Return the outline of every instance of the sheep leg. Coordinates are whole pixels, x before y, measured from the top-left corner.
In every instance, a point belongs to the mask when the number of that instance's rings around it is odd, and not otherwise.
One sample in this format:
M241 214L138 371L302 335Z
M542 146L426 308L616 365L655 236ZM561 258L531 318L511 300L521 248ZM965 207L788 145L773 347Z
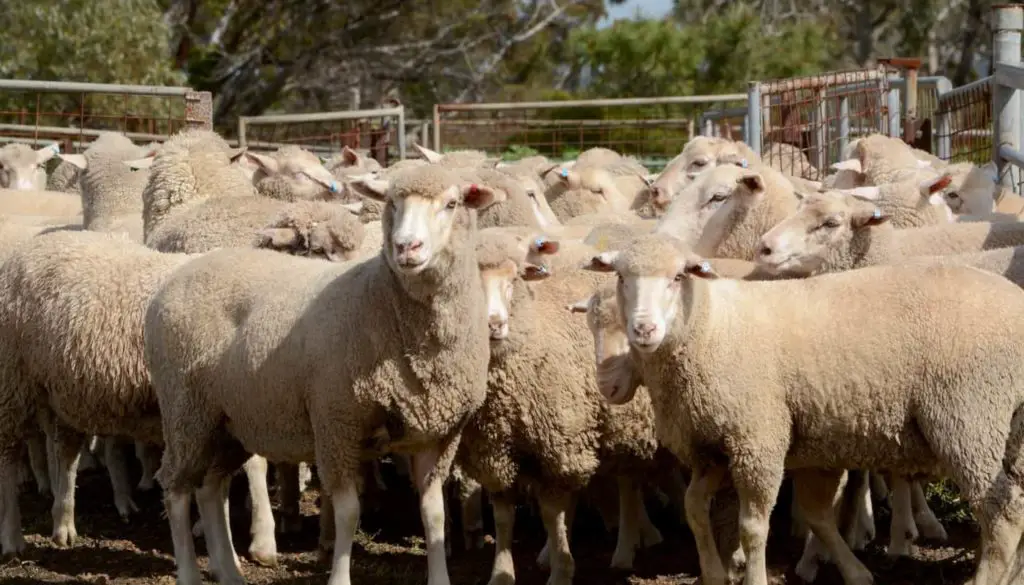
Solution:
M331 558L331 552L334 548L334 541L336 532L333 500L330 493L321 487L320 492L320 512L319 516L320 524L320 531L318 548L320 562L328 562Z
M333 561L328 585L351 585L351 559L352 547L358 526L360 510L359 495L355 484L347 480L344 485L336 487L331 493L331 503L333 510L334 523L336 527Z
M862 550L875 538L875 523L873 511L873 504L871 496L869 472L854 470L848 472L849 481L845 490L852 490L854 494L852 504L855 508L855 514L845 524L844 539L853 550Z
M139 509L131 498L131 488L124 451L124 440L118 437L110 436L104 438L104 457L107 464L107 469L113 492L115 506L122 521L127 522L131 513L137 513Z
M619 496L619 516L617 542L611 561L611 568L620 569L632 569L636 549L639 545L640 535L639 516L643 503L638 488L630 478L624 476L618 478Z
M483 522L483 489L481 485L471 478L463 476L458 489L462 523L462 531L465 550L481 549L484 545Z
M905 477L892 473L891 480L891 501L892 515L890 533L890 542L887 552L888 557L909 556L912 552L912 543L918 536L917 528L912 514L911 491L909 483Z
M514 563L511 549L515 519L515 507L514 496L508 493L491 494L491 500L495 526L495 555L490 579L488 585L513 585L515 581Z
M880 473L874 472L870 472L871 490L873 498L880 501L883 501L887 499L889 495L889 489L884 477Z
M870 585L873 580L871 573L855 556L842 537L836 524L834 495L841 489L843 472L811 469L794 471L794 492L802 515L806 520L814 537L822 543L838 566L846 585ZM809 538L807 548L812 548Z
M694 537L698 553L701 572L701 581L703 585L724 585L726 581L726 573L715 540L710 518L710 510L712 498L726 477L727 467L716 467L708 469L699 469L695 466L685 496L685 508L688 524ZM748 553L748 563L750 558Z
M536 562L539 567L543 569L550 569L550 549L551 539L547 538L545 543L538 555ZM569 508L566 515L566 524L568 532L571 535L576 508L575 501ZM529 501L533 503L534 499Z
M136 488L140 491L151 491L155 486L155 474L160 464L160 458L161 454L158 446L135 441L135 453L138 460L140 461L142 469L142 475Z
M21 532L21 522L18 498L18 487L13 469L18 463L17 450L8 448L0 452L0 554L7 555L18 555L25 549L25 542Z
M421 520L424 527L427 551L428 571L428 585L450 585L450 580L448 576L444 537L445 516L443 483L448 470L441 471L441 449L431 449L416 453L412 459L411 466L417 489L420 495Z
M567 518L567 511L572 505L572 494L562 493L560 494L542 494L538 498L541 509L541 513L551 551L550 562L551 568L547 585L571 585L574 574L574 560L570 551Z
M249 495L252 504L250 524L251 543L249 549L249 553L252 559L261 565L269 567L277 567L277 555L275 529L273 511L271 507L267 482L268 463L265 458L258 455L253 455L244 463L243 468L248 479Z
M649 517L644 499L644 494L643 489L638 487L638 515L640 534L639 533L640 540L639 545L644 548L655 546L663 542L663 537L659 529L654 524Z
M767 452L753 465L744 457L730 457L731 465L730 471L739 499L739 533L746 560L746 568L744 585L768 585L766 550L770 513L776 501L783 477L782 457L778 457L778 465L772 465L772 447L768 447ZM777 450L784 453L784 449Z
M34 432L27 438L29 462L31 469L37 488L39 494L44 495L52 492L49 471L49 465L47 460L46 441L45 435L39 432Z
M203 523L211 571L222 585L244 584L239 568L237 557L232 546L230 530L227 518L227 494L231 476L219 470L211 470L206 476L202 485L195 493L197 506Z
M100 442L100 437L93 435L89 435L82 448L79 459L79 471L86 471L103 467L106 464L101 460L102 450L98 449ZM99 456L97 453L99 450Z
M281 534L298 533L302 531L302 519L300 509L301 488L300 481L300 471L298 465L286 463L277 463L278 481L280 488L280 521L277 525L277 532Z
M54 500L51 510L53 525L52 540L59 546L70 546L77 538L74 516L75 500L75 489L79 458L85 441L85 435L69 428L62 426L58 423L55 427L54 439L56 459L54 467L58 471L54 476Z
M940 541L945 541L948 536L943 526L929 506L923 490L923 485L921 481L913 481L911 484L911 501L915 522L920 532L925 538Z

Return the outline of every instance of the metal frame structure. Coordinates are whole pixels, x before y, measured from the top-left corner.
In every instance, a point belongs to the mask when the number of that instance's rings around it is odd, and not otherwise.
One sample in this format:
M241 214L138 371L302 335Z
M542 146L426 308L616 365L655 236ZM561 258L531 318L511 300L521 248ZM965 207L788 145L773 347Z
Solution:
M371 138L374 131L388 140L392 130L396 131L398 159L406 159L406 123L404 106L400 105L394 107L374 109L298 114L279 114L238 117L238 145L255 149L278 148L287 144L297 144L315 153L336 153L349 141L355 141L351 148L361 148L360 139L367 130L359 124L374 119L382 119L382 130L376 131L370 130ZM253 139L251 135L253 126L272 126L273 138L266 140ZM296 135L286 128L304 124L317 124L312 135L300 132ZM391 118L396 119L397 124L393 126L389 124ZM283 128L285 135L282 139L277 136ZM330 128L329 123L337 123L336 128Z
M1024 5L1018 4L993 6L993 73L991 77L992 145L992 159L997 167L1001 185L1020 195L1021 183L1024 178L1024 156L1021 152L1022 142L1021 113L1022 101L1019 93L1024 90L1024 68L1021 64L1021 40L1024 29ZM1018 178L1015 182L1014 173Z

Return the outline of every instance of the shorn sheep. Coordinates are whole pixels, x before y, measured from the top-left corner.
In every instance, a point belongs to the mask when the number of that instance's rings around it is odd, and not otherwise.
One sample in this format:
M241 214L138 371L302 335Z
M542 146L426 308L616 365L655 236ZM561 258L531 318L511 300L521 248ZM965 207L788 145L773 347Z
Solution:
M881 266L799 280L752 282L718 279L709 264L672 237L658 234L636 239L622 251L606 252L593 258L593 269L618 274L617 296L636 371L600 388L613 404L629 401L641 379L649 388L659 425L674 426L681 438L672 446L697 463L687 493L687 512L700 556L702 581L714 585L725 583L725 572L711 533L708 515L712 496L728 473L740 496L740 538L747 558L745 585L767 585L765 549L769 518L785 468L800 476L797 487L814 485L801 503L811 529L835 558L847 584L869 584L873 576L846 546L835 525L831 496L842 468L879 468L911 473L944 473L953 479L979 519L981 542L973 584L994 585L1007 578L1023 528L1024 489L1019 445L1024 425L1018 414L1024 399L1024 291L999 275L968 267Z
M359 515L360 457L373 447L410 454L426 537L429 585L449 584L445 556L443 486L468 417L483 403L487 385L488 342L486 308L475 258L475 209L484 207L496 197L493 191L463 182L443 167L427 166L404 172L391 183L383 218L385 235L382 253L366 261L335 266L256 251L225 249L212 252L176 271L154 297L145 319L146 358L160 406L167 442L158 479L165 490L179 583L193 585L201 582L190 531L189 504L195 490L214 572L222 583L242 583L224 513L225 481L251 453L262 453L268 460L288 462L316 461L321 482L332 506L336 534L330 585L349 585L352 546Z

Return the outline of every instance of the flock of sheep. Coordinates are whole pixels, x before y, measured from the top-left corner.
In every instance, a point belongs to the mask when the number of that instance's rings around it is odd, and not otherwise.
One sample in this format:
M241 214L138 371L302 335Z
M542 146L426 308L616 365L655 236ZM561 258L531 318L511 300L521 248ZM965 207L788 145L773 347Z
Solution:
M516 504L525 499L537 504L548 539L537 561L550 569L549 585L568 585L575 574L569 534L577 504L588 500L618 532L612 567L631 569L636 550L663 540L645 508L645 494L657 494L676 507L694 535L704 585L720 585L742 573L745 585L766 585L767 522L785 477L793 482L793 532L806 540L796 574L813 582L821 562L834 562L848 585L871 584L873 576L854 554L876 537L871 495L891 498L890 556L910 555L913 539L947 537L924 497L922 482L949 477L970 504L981 531L974 585L1013 583L1020 576L1018 549L1024 525L1024 264L1013 261L1024 241L1020 197L1001 189L991 165L950 164L880 134L857 139L830 170L767 164L741 141L696 136L659 175L609 149L593 148L566 164L535 157L504 164L475 151L432 152L384 168L350 149L325 162L296 146L265 154L233 148L210 130L184 130L161 144L136 145L119 133L102 134L81 156L11 144L0 149L0 517L0 553L23 551L18 492L28 480L53 497L53 540L63 546L76 539L74 488L80 462L99 457L108 471L116 509L125 518L135 510L122 447L133 444L144 471L139 490L162 486L180 584L201 584L193 538L205 537L211 571L222 584L244 584L227 520L227 487L238 469L248 475L253 561L276 564L276 534L300 529L299 497L315 473L321 489L320 550L332 552L330 585L349 585L353 541L366 500L390 497L379 466L393 463L418 490L430 585L448 585L449 509L459 506L465 545L482 546L483 502L493 511L495 549L491 585L513 584L512 543ZM281 493L280 517L274 518L268 493L268 460ZM56 155L63 160L48 177L43 167Z

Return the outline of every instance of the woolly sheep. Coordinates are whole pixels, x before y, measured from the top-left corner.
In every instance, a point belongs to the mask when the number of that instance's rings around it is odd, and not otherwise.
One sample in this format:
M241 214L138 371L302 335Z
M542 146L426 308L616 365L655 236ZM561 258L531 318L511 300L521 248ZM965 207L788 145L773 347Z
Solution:
M483 166L486 162L488 158L485 152L477 150L464 150L450 151L443 154L437 152L415 143L414 147L428 163L439 164L448 168L474 168Z
M340 153L332 157L324 162L323 166L337 179L342 180L350 174L378 171L382 169L381 164L375 159L358 152L345 145Z
M0 215L21 215L68 218L82 215L82 199L78 195L51 191L34 191L10 189L0 189Z
M899 182L877 186L864 186L842 192L875 201L877 206L888 215L893 226L899 228L917 227L946 224L954 221L954 212L946 202L946 193L952 190L953 177L949 173L940 175L932 171L923 169L902 175Z
M979 222L957 223L896 230L889 221L889 217L871 202L843 193L819 193L805 198L799 210L765 233L758 246L756 261L771 271L793 275L805 275L846 270L880 264L889 264L910 256L945 255L1024 245L1024 223L995 223Z
M629 210L641 208L647 200L645 193L648 185L646 169L633 159L623 158L613 164L600 166L575 164L571 169L560 170L561 183L546 193L551 208L560 221L565 222L574 217L588 213L613 212L625 212Z
M297 462L316 460L320 479L332 506L336 529L330 584L349 585L351 549L360 510L356 484L365 433L386 425L390 439L378 448L413 454L413 478L421 496L430 585L447 585L442 488L467 418L484 402L488 357L485 305L475 258L475 210L500 197L492 190L461 184L454 173L431 164L401 174L390 186L383 219L385 240L381 254L372 259L335 266L256 251L224 249L211 252L177 270L155 295L145 316L146 361L160 405L167 442L158 478L165 491L180 584L199 584L200 577L189 530L190 493L196 489L213 568L222 582L241 582L224 514L223 487L226 475L239 466L246 452L262 453L271 461ZM241 301L248 308L242 315L233 308Z
M620 506L620 539L612 561L612 567L631 568L634 551L643 535L636 524L639 492L626 472L639 470L653 461L657 446L651 426L649 405L639 401L624 409L609 407L596 392L590 353L580 341L586 326L564 311L565 300L552 288L564 284L551 281L540 283L547 290L534 296L525 281L545 279L551 273L525 260L519 238L500 231L482 230L477 247L477 259L488 309L491 353L487 398L465 428L457 457L461 468L481 483L491 496L496 522L496 551L491 583L506 582L514 580L511 552L515 492L524 487L537 494L551 551L551 584L567 584L572 582L573 564L567 534L572 495L583 488L603 465L606 472L619 476L624 506ZM568 273L553 280L583 276L589 285L593 276ZM658 543L662 537L651 526L649 538ZM540 469L522 467L524 459L536 462Z
M798 180L817 181L820 177L820 171L812 165L803 150L789 143L782 143L774 142L767 145L761 160L767 160L767 164L783 174Z
M693 246L708 256L746 260L754 260L759 237L795 211L799 201L792 184L780 173L769 167L761 167L757 170L730 165L718 166L700 174L674 199L666 213L659 220L654 232L672 235Z
M0 380L6 401L0 405L0 452L7 454L20 438L37 407L55 415L44 417L47 435L54 438L54 541L65 546L77 537L74 521L74 488L78 453L86 437L81 433L131 437L146 444L158 445L164 442L156 403L143 360L143 320L146 304L161 282L176 268L196 256L184 254L163 254L126 241L123 235L64 231L36 236L31 242L22 243L0 268L0 348ZM257 246L296 254L347 257L358 244L359 221L346 211L345 227L356 230L345 241L315 249L321 219L336 224L338 219L291 213L275 220ZM261 515L254 510L253 544L250 550L258 561L273 565L276 552L268 500ZM119 463L108 460L117 508L122 517L137 509L127 492ZM16 504L3 519L4 553L20 550L24 546ZM0 476L6 476L11 460L0 455ZM9 502L10 492L4 492L0 499ZM254 476L250 488L260 489ZM262 491L266 491L264 462ZM8 230L0 230L6 244ZM12 489L11 484L3 484L0 490ZM283 235L288 231L295 232L291 239ZM47 395L37 396L41 387Z
M639 238L621 252L604 252L592 261L595 269L619 274L618 300L635 364L649 390L659 423L675 428L681 439L673 446L698 462L687 495L687 509L700 556L702 581L724 584L725 572L711 536L708 513L711 498L727 472L741 497L740 529L747 561L747 584L766 585L765 554L769 517L785 467L817 487L836 486L840 472L823 468L844 467L882 468L911 473L949 472L980 519L982 541L974 583L999 583L1012 561L1022 527L1015 511L1022 506L1019 476L1024 465L1010 439L1024 431L1014 414L1024 403L1024 323L1016 317L1024 310L1024 292L1001 276L969 267L879 266L804 280L753 282L717 279L709 265L668 235L656 234ZM830 489L803 491L800 500L810 527L831 551L847 583L870 584L873 576L847 548L835 526ZM612 403L628 402L640 381L633 375L626 383L603 385L602 390ZM857 334L870 321L870 336ZM946 307L939 320L933 307ZM709 453L717 450L728 464ZM816 351L801 351L810 342Z
M45 165L53 156L59 152L59 147L56 143L34 150L24 143L10 143L0 148L0 188L7 189L40 191L47 189L47 179Z
M678 194L700 173L721 165L729 164L747 168L757 165L759 160L746 144L718 137L698 136L688 141L679 155L670 161L651 185L651 201L658 215L664 214Z
M914 153L912 148L900 139L880 134L872 134L856 140L850 149L851 158L859 162L860 169L852 169L863 173L866 184L875 185L897 182L902 174L908 171L932 166L927 162L920 160Z
M257 169L251 181L262 196L285 201L293 201L307 199L317 199L324 200L336 198L340 193L342 185L323 165L317 156L296 145L286 145L269 155L246 151L243 157L257 165Z

